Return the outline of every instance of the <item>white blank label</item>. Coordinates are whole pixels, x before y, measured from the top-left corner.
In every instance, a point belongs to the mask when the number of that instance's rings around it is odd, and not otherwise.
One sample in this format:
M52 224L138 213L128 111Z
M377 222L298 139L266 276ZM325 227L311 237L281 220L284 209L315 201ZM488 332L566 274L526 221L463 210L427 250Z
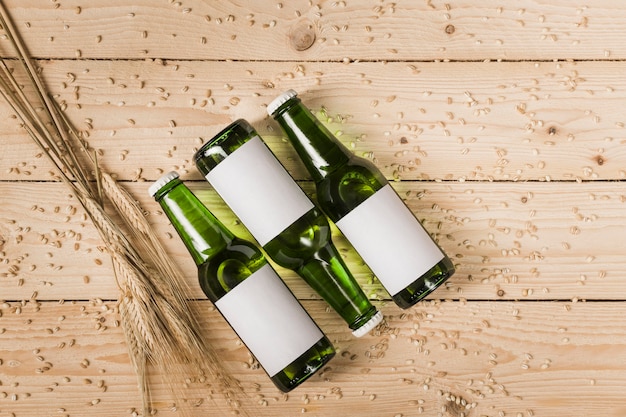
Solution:
M255 136L227 157L207 174L206 178L221 197L248 229L262 247L315 206L258 136Z
M221 313L270 376L275 375L309 349L322 338L323 334L269 264L267 264L247 278L215 303Z
M444 255L409 209L389 184L387 184L336 223L339 228L390 294L394 295L416 280L443 259Z

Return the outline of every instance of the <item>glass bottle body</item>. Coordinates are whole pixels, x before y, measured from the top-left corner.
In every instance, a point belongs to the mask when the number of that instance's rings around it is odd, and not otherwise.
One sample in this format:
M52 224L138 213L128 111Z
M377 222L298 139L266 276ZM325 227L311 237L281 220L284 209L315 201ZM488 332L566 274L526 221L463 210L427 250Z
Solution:
M203 291L214 304L219 305L219 300L232 290L242 281L261 269L270 267L262 254L252 243L235 237L215 258L198 266L198 277L200 285ZM325 335L278 372L270 377L273 383L283 392L289 392L299 385L324 366L334 355L335 351L331 343ZM245 326L255 326L252 322Z
M336 222L341 230L341 219L366 200L384 187L391 187L371 161L355 157L349 159L343 167L328 175L318 183L317 196L320 206L327 209L328 216ZM396 291L392 290L391 297L398 306L405 309L410 307L425 297L446 281L454 272L454 266L449 258L442 253L441 260L432 246L430 250L432 255L430 259L437 260L435 264L415 280L405 281L406 285ZM376 254L381 257L399 255L390 252L388 255ZM391 215L387 210L381 210L381 215ZM372 252L378 251L376 248L372 248ZM401 199L396 193L395 198ZM424 233L420 237L426 237ZM429 241L433 239L428 236Z
M269 265L260 250L253 244L235 236L223 226L179 180L174 178L155 192L155 196L189 251L197 266L200 287L259 361L274 383L281 391L288 392L306 380L329 361L336 354L332 345Z
M396 304L402 308L408 308L428 295L448 279L454 272L454 265L427 233L399 197L382 174L371 161L353 154L303 105L294 92L290 91L267 108L281 126L315 182L318 203L322 209L344 234L377 276Z
M347 323L357 336L364 334L383 318L363 292L345 264L332 241L330 225L321 210L313 204L278 161L253 128L244 120L237 120L208 142L196 153L195 160L196 166L258 241L269 256L279 265L294 271L308 283Z

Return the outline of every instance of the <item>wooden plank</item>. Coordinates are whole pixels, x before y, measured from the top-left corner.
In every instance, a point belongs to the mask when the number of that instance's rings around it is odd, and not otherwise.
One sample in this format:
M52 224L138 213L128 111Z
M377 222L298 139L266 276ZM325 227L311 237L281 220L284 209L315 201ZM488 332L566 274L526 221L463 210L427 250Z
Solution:
M290 172L299 180L307 177L291 146L283 138L279 126L266 115L266 105L281 92L289 88L297 89L308 106L317 112L326 108L325 124L358 154L371 157L388 178L439 180L556 181L624 179L626 158L623 145L626 120L621 109L626 107L625 62L539 63L362 63L347 65L332 63L205 62L71 61L42 61L46 81L78 128L86 130L92 147L102 150L101 164L124 179L156 179L163 170L175 168L200 179L191 161L195 150L233 120L244 117L252 122ZM30 139L21 133L18 123L9 121L0 126L0 133L6 146L0 158L0 180L50 180L50 167ZM2 103L0 117L11 118L11 111Z
M586 183L471 183L399 182L392 184L457 265L457 274L432 297L450 299L556 300L574 299L611 300L624 298L624 277L626 273L623 250L626 245L626 230L622 220L626 195L620 183L598 182ZM116 299L118 294L108 256L99 249L99 237L62 183L0 183L0 194L3 198L0 220L0 234L3 244L0 263L0 292L2 298L17 300L35 298L44 300L101 298ZM155 202L147 194L148 182L123 184L150 214L149 219L170 254L188 277L197 297L204 298L196 283L196 270L182 243ZM389 298L354 251L335 229L335 241L351 270L369 295L374 298ZM188 183L206 205L236 234L251 239L248 233L207 183L194 181ZM292 272L277 268L298 297L303 299L318 298L310 288ZM313 192L311 185L304 182L306 192Z
M151 57L178 59L296 60L301 61L330 60L480 60L625 59L626 47L621 40L626 36L623 25L626 13L619 3L606 0L587 5L562 1L544 2L518 1L513 4L492 0L477 3L468 0L415 2L410 0L401 0L386 4L363 0L320 2L298 1L282 2L234 1L206 2L198 1L172 2L134 1L132 5L122 0L90 2L69 0L62 3L31 0L11 0L6 2L32 53L40 57L131 59Z
M387 319L386 326L360 339L352 338L347 328L318 301L304 305L337 347L338 353L325 370L288 395L282 396L260 369L250 369L249 354L226 324L206 302L197 303L199 317L209 342L215 346L228 369L241 381L250 398L246 408L251 416L304 414L317 416L446 415L490 416L517 415L619 416L626 407L623 391L626 372L626 324L614 318L626 314L625 303L587 303L451 302L422 304L403 314L391 306L383 307ZM91 416L130 415L141 407L121 328L115 326L115 303L29 303L2 304L0 351L0 409L4 414L20 416L83 415L88 411ZM194 415L216 416L229 414L223 399L204 383L191 381L190 388L182 391ZM181 415L171 407L185 408L184 402L175 404L160 378L152 377L157 415Z

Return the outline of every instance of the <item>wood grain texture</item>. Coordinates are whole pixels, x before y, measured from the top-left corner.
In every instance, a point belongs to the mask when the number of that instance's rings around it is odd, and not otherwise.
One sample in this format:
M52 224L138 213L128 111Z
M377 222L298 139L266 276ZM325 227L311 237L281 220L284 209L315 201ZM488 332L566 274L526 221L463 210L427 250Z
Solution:
M325 369L292 393L284 396L274 387L261 369L251 369L250 356L220 316L205 301L196 304L207 339L219 346L223 361L250 393L248 408L252 415L334 415L338 412L345 416L373 415L466 415L555 415L586 416L594 414L618 417L626 405L622 387L626 383L625 326L614 317L626 314L623 303L426 302L404 313L391 304L383 307L387 322L370 335L357 339L317 300L303 304L338 348L338 353ZM25 303L6 303L2 306L0 352L3 385L0 389L0 411L18 416L83 415L87 412L93 416L130 415L141 406L124 345L122 332L115 322L115 302L39 303L30 301ZM193 415L215 416L229 414L222 397L211 395L211 388L198 380L191 380L183 391L186 402L174 403L159 376L153 376L158 415L180 415L173 408L191 408Z
M318 113L324 108L324 122L351 149L374 160L387 177L408 180L556 181L621 180L626 176L625 129L626 86L622 75L626 72L625 62L533 63L359 63L347 65L335 63L195 62L124 61L115 65L108 61L63 61L40 61L49 86L77 128L87 132L90 146L101 151L101 164L124 180L156 179L164 169L175 169L199 179L191 160L196 149L231 122L242 117L250 121L297 180L308 178L290 145L284 140L279 127L266 113L266 105L283 91L294 87L308 106ZM21 133L17 121L11 122L9 109L2 104L0 114L9 121L0 127L7 144L1 158L0 180L50 180L50 168L30 139Z
M626 226L621 222L626 204L626 193L618 183L471 183L400 182L392 184L414 212L457 265L457 272L434 297L450 299L541 300L564 300L571 299L610 300L623 298L625 267L623 253L626 242ZM116 299L117 289L108 256L100 250L97 232L85 218L76 201L67 194L62 183L10 183L0 183L1 194L12 203L0 216L0 235L3 241L0 289L14 300L29 299L34 292L41 299ZM157 204L147 194L149 182L124 184L149 214L149 219L168 250L185 273L199 298L204 298L197 285L195 267L187 251ZM390 298L345 239L334 229L336 242L350 268L371 298L386 299ZM241 237L253 239L207 182L189 182L190 187L224 224ZM314 292L293 272L276 267L300 299L318 298ZM309 183L302 184L309 194L314 192ZM35 204L32 199L33 193L39 197Z
M54 97L99 155L99 162L117 177L145 209L150 222L195 289L194 307L207 337L249 395L244 405L250 416L475 417L625 416L625 280L626 132L625 8L618 2L603 0L587 4L564 1L373 1L367 0L297 1L106 0L1 0L8 8ZM361 339L354 339L341 319L293 272L276 268L339 351L330 364L295 391L284 396L274 386L197 287L194 266L171 226L147 193L149 183L174 168L206 205L237 234L251 236L196 170L191 159L197 147L240 116L249 120L305 191L314 197L314 186L265 106L277 95L290 87L298 90L303 100L350 149L374 162L457 265L457 273L428 300L406 311L396 307L348 243L334 230L336 243L362 287L386 315L386 324ZM4 102L0 105L0 417L79 416L138 416L141 412L141 401L116 310L118 292L110 261L93 226ZM232 413L210 382L188 375L180 377L182 400L175 403L162 376L151 375L156 415L224 416ZM0 55L12 56L8 40L0 33Z
M387 3L350 0L343 1L237 2L164 1L136 0L132 5L120 0L41 2L34 0L6 0L13 10L33 54L39 57L131 59L154 57L173 59L325 61L330 60L397 60L408 61L504 59L509 60L598 59L623 59L626 55L623 23L626 13L619 3L606 0L585 4L566 1L539 2L527 0L509 3L493 0L477 3L470 1L414 1L404 0Z

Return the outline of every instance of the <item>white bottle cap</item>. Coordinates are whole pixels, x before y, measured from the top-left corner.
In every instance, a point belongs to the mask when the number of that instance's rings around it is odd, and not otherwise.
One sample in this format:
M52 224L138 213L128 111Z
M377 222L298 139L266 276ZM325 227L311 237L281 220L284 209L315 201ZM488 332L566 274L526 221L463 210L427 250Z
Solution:
M278 109L278 108L290 99L297 96L297 92L292 89L287 90L287 91L280 95L271 102L269 104L267 107L267 112L271 117Z
M356 337L361 337L367 334L379 324L383 320L383 316L382 312L378 311L370 320L360 327L351 333Z
M179 174L175 171L171 171L161 177L157 180L150 186L148 191L150 195L154 197L155 194L168 183L178 178L179 178Z

